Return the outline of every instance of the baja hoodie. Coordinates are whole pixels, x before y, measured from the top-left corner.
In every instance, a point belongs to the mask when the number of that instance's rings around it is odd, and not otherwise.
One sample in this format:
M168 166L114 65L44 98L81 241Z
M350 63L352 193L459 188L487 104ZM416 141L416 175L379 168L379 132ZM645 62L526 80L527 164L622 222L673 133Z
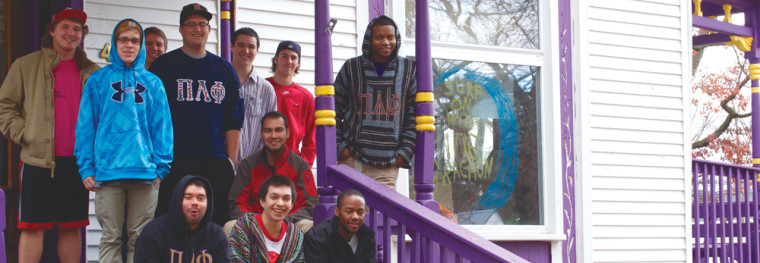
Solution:
M157 218L147 224L136 241L135 248L134 262L147 263L180 263L211 262L220 263L229 262L227 255L228 244L226 236L220 226L209 221L213 212L213 192L209 182L203 177L187 175L181 179L174 190L168 213ZM194 178L200 179L205 185L207 199L207 209L198 227L194 230L190 230L182 210L182 204L184 193L189 181Z
M260 151L246 158L239 163L238 169L228 196L228 207L231 218L238 218L249 212L262 213L262 208L260 204L258 195L259 189L264 180L274 175L282 175L290 179L296 186L296 199L289 216L285 218L291 222L296 222L303 219L313 220L313 208L319 203L314 179L310 168L303 159L293 152L286 148L282 155L278 159L274 166L268 166L265 150Z
M339 229L339 219L335 215L333 218L325 220L316 225L305 234L304 243L304 250L306 258L309 263L354 263L359 262L376 263L376 245L375 234L369 227L364 224L361 225L357 233L358 245L355 253L340 234Z
M173 123L174 132L174 157L217 158L228 158L225 133L230 130L240 130L244 119L244 105L240 95L240 81L234 69L230 63L208 51L203 58L193 58L179 48L158 57L149 69L160 78L165 86Z
M416 79L416 67L414 61L398 56L401 38L398 28L394 23L397 43L391 54L391 59L387 64L382 76L378 76L372 58L372 28L378 18L374 18L369 24L365 33L362 48L362 55L347 60L339 71L335 81L336 134L337 154L342 153L344 149L349 149L354 158L362 162L373 166L386 167L396 165L396 158L399 154L410 164L416 148L416 139L414 107L417 88Z
M169 172L173 149L173 133L169 109L163 84L159 78L144 68L146 53L143 35L138 54L131 66L127 67L117 52L114 28L109 58L112 63L93 73L87 82L81 99L76 129L75 153L82 179L93 175L98 182L128 179L154 180L158 175L161 179ZM139 23L131 19L126 18L140 27Z
M286 145L293 151L304 159L311 167L316 157L316 135L314 97L309 91L295 82L287 86L280 85L271 77L265 79L270 82L274 88L276 94L277 106L277 110L285 115L288 119L290 134L286 141ZM299 144L301 145L300 151Z
M267 238L263 228L256 217L255 213L247 213L238 220L230 234L229 241L229 254L230 262L269 262L269 252L265 243ZM303 250L303 234L295 224L285 221L285 225L283 229L286 233L285 239L278 257L276 261L278 263L305 262Z

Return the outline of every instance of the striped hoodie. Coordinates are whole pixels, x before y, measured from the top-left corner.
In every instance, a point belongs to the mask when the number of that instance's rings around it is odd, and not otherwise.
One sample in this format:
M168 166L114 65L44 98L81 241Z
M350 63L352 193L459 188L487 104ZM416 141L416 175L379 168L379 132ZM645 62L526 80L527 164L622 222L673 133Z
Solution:
M379 17L372 20L367 27L362 46L362 55L347 60L342 67L335 81L336 137L338 155L347 147L355 159L372 166L385 167L396 165L396 158L399 154L410 164L416 148L415 116L414 111L416 91L416 66L413 60L398 56L398 51L401 44L399 29L394 23L397 44L381 77L378 75L372 60L372 48L371 44L372 28Z

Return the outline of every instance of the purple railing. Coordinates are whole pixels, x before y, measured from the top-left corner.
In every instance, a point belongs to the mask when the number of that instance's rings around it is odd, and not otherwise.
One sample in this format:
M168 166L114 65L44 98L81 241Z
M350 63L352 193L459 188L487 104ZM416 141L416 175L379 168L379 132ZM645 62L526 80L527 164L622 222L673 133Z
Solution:
M378 242L378 262L391 262L391 246L393 237L397 240L397 262L529 262L524 259L478 235L397 192L345 165L332 165L327 168L327 177L328 183L338 190L355 189L362 193L370 210L365 222L369 221L368 226L375 231ZM410 237L411 241L406 243Z
M760 240L758 236L760 229L757 221L758 217L758 205L757 178L760 168L748 167L694 159L692 161L693 183L692 194L692 235L694 239L693 256L695 262L760 262Z

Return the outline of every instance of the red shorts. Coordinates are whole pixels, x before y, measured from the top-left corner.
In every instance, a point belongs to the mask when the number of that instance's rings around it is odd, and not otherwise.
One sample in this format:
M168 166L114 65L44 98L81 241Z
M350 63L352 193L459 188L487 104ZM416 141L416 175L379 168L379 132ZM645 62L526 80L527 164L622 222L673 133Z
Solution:
M21 187L19 205L19 216L18 229L51 229L55 223L58 228L66 229L83 227L89 225L88 211L89 201L89 193L82 183L75 157L55 157L56 164L54 177L51 178L51 170L22 163L20 175Z

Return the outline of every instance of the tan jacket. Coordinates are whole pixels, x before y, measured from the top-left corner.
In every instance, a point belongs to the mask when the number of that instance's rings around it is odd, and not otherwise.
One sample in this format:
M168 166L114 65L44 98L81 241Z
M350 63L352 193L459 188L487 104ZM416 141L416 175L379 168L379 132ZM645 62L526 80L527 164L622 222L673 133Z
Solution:
M42 50L29 54L18 59L13 63L7 76L0 88L0 132L17 144L21 145L21 159L24 163L45 168L54 168L54 88L53 69L57 66L61 59L55 50L43 46ZM81 48L77 48L75 55L77 67L80 73L81 85L83 89L90 74L101 68L89 59Z

